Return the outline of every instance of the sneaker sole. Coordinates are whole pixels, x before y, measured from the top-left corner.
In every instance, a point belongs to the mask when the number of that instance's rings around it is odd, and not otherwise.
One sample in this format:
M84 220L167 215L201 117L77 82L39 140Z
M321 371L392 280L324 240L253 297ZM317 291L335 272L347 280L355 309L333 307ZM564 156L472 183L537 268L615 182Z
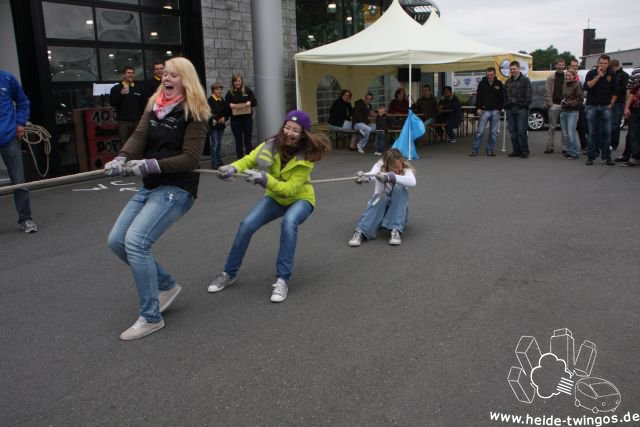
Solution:
M270 300L274 303L280 303L286 300L286 297L282 298L280 297L276 297L272 296Z
M349 242L349 246L352 247L357 247L361 246L361 242L359 243L355 243Z
M396 246L401 245L401 241L391 241L390 240L389 245Z
M177 289L177 290L170 299L165 302L164 306L159 307L160 313L163 313L173 302L180 293L182 289L181 285L176 285Z
M233 278L230 283L229 283L222 287L218 287L214 285L210 285L208 288L208 292L210 293L214 293L222 291L224 289L229 286L233 285L236 281L236 280L237 279Z

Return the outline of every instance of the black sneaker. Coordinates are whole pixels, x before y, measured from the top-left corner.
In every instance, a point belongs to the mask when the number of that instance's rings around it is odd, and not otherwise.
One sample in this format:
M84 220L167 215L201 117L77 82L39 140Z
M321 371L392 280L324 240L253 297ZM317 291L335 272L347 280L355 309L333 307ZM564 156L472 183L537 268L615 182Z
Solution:
M603 164L610 166L614 166L615 165L615 161L614 163L610 158L603 160Z
M516 157L521 157L521 153L511 152L513 153L509 153L508 156L509 157L515 158Z
M468 155L471 157L476 157L478 154L478 152L474 151L473 151Z
M522 153L520 156L521 158L526 159L529 157L529 153Z
M567 158L572 156L569 155L565 152L564 151L561 155L561 157L566 159Z
M544 154L549 154L554 152L554 150L550 148L546 148L544 151Z
M585 165L593 165L594 161L593 163L593 159L587 159L587 162L586 160Z
M491 157L495 157L496 156L494 152L492 151L487 151L486 155Z
M568 160L577 160L578 158L578 156L572 156L568 155L564 157Z
M629 161L629 157L622 155L617 157L613 160L616 162L627 162Z

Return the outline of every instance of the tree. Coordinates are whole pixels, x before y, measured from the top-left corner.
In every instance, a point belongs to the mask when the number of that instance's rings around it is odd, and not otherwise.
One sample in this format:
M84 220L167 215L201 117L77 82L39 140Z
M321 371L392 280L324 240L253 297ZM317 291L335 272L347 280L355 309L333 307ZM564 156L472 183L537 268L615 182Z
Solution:
M529 53L533 59L533 70L554 70L556 59L560 57L564 58L567 65L569 64L570 60L577 57L568 51L559 54L558 49L551 45L545 49L537 49Z

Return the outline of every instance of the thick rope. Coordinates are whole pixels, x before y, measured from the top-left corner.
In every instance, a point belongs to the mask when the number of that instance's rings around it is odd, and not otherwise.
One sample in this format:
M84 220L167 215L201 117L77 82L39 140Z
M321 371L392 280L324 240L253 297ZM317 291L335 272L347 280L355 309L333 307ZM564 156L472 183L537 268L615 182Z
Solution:
M51 146L51 135L44 126L28 124L25 127L25 133L22 139L27 145L29 149L36 171L41 177L45 177L49 173ZM45 156L46 162L44 171L41 171L32 146L38 145L39 144L43 144L43 152Z
M29 189L44 186L82 181L88 178L97 177L105 174L104 168L99 170L97 170L58 177L36 181L0 187L0 195L7 194L19 189ZM310 181L311 184L315 184L336 182L353 180L358 176L353 176L349 177L314 180ZM219 171L211 169L196 169L192 171L194 172L202 174L209 174L218 175ZM248 175L241 173L237 173L233 176L245 177ZM365 172L364 176L374 176Z
M104 169L92 171L52 178L6 186L0 187L0 195L9 193L19 189L28 189L43 186L81 181L87 178L100 176L105 174Z

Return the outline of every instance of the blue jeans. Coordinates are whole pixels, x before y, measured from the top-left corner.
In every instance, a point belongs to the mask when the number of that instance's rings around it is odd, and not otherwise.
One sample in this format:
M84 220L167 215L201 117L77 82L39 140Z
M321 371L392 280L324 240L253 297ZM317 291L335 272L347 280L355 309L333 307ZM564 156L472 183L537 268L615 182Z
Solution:
M574 111L562 111L560 114L560 120L562 132L566 146L566 150L568 155L575 158L580 156L580 148L577 141L577 137L576 128L579 115L579 110Z
M628 130L628 141L627 145L629 146L630 157L632 157L636 160L640 160L640 108L631 108L630 110L631 114L629 119ZM625 152L627 149L625 147Z
M216 169L223 164L221 156L221 146L224 132L225 128L221 129L213 129L209 131L210 151L212 168Z
M309 217L313 210L313 206L307 200L299 200L288 206L281 205L269 196L264 196L241 223L235 237L234 242L223 270L232 277L236 276L239 270L253 234L264 225L282 216L280 243L276 266L276 277L288 281L292 272L297 242L297 228Z
M369 240L375 239L378 231L381 227L389 230L396 229L402 233L404 230L408 221L408 192L405 186L399 185L395 185L390 197L383 193L379 193L370 199L365 210L359 220L356 229L360 231Z
M363 131L364 135L361 135L357 144L360 148L364 149L368 142L370 133L374 130L375 130L375 125L368 125L364 123L361 122L354 125L354 129L358 131Z
M241 118L231 118L231 128L234 138L237 158L240 159L252 151L252 140L253 120L251 116Z
M488 121L491 121L489 138L486 150L488 152L493 152L496 144L498 130L500 123L500 112L497 110L483 110L479 119L474 141L472 147L472 152L478 153L484 132Z
M586 105L586 118L588 133L588 158L592 160L597 158L599 154L603 160L611 158L610 146L611 128L611 110L608 105Z
M620 123L621 123L624 110L624 102L620 103L615 103L611 110L611 134L610 145L613 149L617 149L619 145L620 133Z
M528 108L511 108L507 110L507 118L509 131L511 138L513 153L520 154L529 154L528 139Z
M138 191L129 201L120 214L108 237L108 244L114 253L131 268L138 292L140 309L140 315L150 322L155 323L161 320L158 302L158 291L172 289L175 285L175 281L172 276L161 267L151 253L151 247L162 235L167 229L190 209L195 199L188 191L172 186L161 186L151 190L141 187Z
M16 139L7 144L0 145L0 153L7 168L11 184L20 184L25 182L22 154L20 142ZM18 215L18 223L31 218L31 210L28 190L24 189L18 189L13 191L14 201Z
M376 130L375 133L375 151L381 153L385 153L386 137L387 135L386 130Z

